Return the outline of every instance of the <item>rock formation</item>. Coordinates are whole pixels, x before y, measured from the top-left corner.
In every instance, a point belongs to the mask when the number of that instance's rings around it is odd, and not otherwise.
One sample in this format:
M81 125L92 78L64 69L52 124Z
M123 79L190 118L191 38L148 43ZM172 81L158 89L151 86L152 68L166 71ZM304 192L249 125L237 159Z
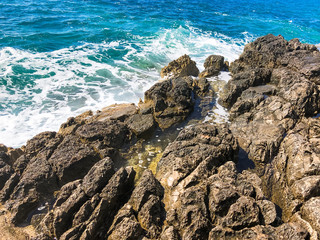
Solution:
M22 149L12 149L0 144L0 199L3 205L1 213L10 212L12 224L32 224L37 232L35 239L111 239L178 239L320 239L320 163L319 159L320 125L317 116L319 112L320 54L315 46L300 43L296 38L288 42L280 36L266 35L247 45L239 58L229 66L222 56L210 55L205 62L205 69L200 75L195 63L187 54L172 62L160 72L163 79L145 92L145 98L137 106L133 104L115 104L95 113L89 111L71 118L62 124L58 132L43 132L30 139ZM206 99L212 99L213 93L210 83L206 78L229 68L232 76L218 101L230 110L230 123L207 123L193 121L181 130L175 140L166 147L154 172L148 169L138 175L133 167L128 165L128 153L135 146L151 139L156 131L165 130L188 119L194 110L202 112ZM243 169L244 154L255 163L254 169Z

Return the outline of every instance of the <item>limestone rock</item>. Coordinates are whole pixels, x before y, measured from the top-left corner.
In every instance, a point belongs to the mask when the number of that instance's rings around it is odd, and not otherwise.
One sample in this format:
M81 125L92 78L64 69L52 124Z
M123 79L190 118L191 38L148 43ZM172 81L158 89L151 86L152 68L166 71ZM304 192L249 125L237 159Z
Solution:
M169 63L168 66L164 67L161 71L160 76L161 74L161 78L170 77L178 77L193 76L197 77L199 73L199 71L197 67L195 62L191 60L191 59L188 55L184 55L179 58Z
M301 210L302 216L303 218L309 222L318 233L319 235L320 233L320 207L319 209L320 203L320 197L314 197L309 200L303 205Z
M149 103L153 108L154 117L159 126L164 129L169 127L174 124L180 122L186 118L193 110L194 102L192 95L192 87L189 86L188 82L188 78L173 78L156 83L155 85L145 92L145 103Z
M265 68L253 68L245 71L234 74L225 87L224 91L225 91L220 98L219 101L222 105L228 108L229 108L237 101L238 97L240 97L243 91L249 88L249 87L253 87L263 85L269 82L270 80L271 75L271 71L269 69Z
M231 205L224 221L224 225L236 230L247 227L249 227L260 224L259 223L259 207L251 197L245 197L243 196L238 199L235 203Z
M210 56L206 58L204 65L205 69L204 71L200 73L199 78L203 78L208 77L215 75L216 75L222 70L227 70L227 67L224 62L224 57L219 55L210 55Z
M79 138L72 135L67 135L58 147L54 152L48 161L51 165L58 178L62 185L68 182L84 177L85 175L94 164L100 160L100 156L98 154L93 148L86 144L83 144Z
M155 122L152 114L136 114L130 117L129 117L126 123L128 126L128 128L138 136L141 136L146 135L154 130L155 126Z

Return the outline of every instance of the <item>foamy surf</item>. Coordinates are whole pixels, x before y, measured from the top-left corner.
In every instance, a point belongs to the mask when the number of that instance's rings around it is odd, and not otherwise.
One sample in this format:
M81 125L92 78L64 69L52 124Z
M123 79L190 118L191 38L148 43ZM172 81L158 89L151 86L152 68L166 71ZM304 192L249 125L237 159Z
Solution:
M203 122L211 122L224 123L229 122L229 114L226 108L225 108L219 104L219 98L222 90L225 85L231 78L230 73L228 72L223 71L217 76L216 76L208 78L208 80L214 87L214 89L217 94L216 102L215 105L212 110L208 113Z
M43 131L57 131L59 127L68 117L76 115L90 109L94 111L111 104L129 102L137 103L145 91L153 85L159 78L160 69L168 63L184 54L189 54L197 63L199 69L203 70L203 62L208 55L215 54L223 55L229 61L235 60L241 52L245 44L254 39L245 32L242 39L233 39L219 33L205 32L191 26L181 27L174 29L163 29L152 37L136 37L133 42L123 41L104 42L99 44L85 43L77 47L71 47L49 52L34 52L15 49L10 47L6 47L0 50L0 78L2 82L0 86L0 142L8 146L19 147L34 135Z

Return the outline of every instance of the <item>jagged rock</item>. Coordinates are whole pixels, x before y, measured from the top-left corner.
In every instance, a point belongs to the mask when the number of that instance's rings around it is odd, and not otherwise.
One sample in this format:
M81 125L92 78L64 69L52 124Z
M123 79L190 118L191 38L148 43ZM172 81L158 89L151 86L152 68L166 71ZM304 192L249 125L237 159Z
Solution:
M277 219L277 214L275 204L268 200L260 200L256 202L258 205L263 218L263 224L268 225L273 224Z
M6 165L10 165L10 158L7 154L6 152L0 152L0 167L4 167Z
M93 116L93 112L91 111L87 111L75 117L72 117L68 118L67 122L66 122L61 125L59 130L58 133L64 136L66 135L73 134L74 134L78 127L86 123L88 119L89 119Z
M94 165L83 179L69 183L63 186L51 211L45 216L39 225L40 232L42 232L47 236L52 237L56 237L60 239L97 239L98 236L103 237L108 229L108 225L119 208L127 199L126 194L132 190L135 173L131 167L123 168L114 173L112 161L107 157ZM106 229L101 232L100 226L106 225Z
M88 204L91 203L92 211L100 200L101 199L93 196L100 193L102 189L108 182L114 173L112 160L108 158L105 158L96 163L84 177L82 181L77 181L71 182L63 186L60 192L54 205L53 212L53 234L58 237L59 237L69 228L73 218L74 218L75 227L79 223L79 219L83 219L88 218L87 209L89 207Z
M257 204L254 200L253 198L249 197L241 196L235 203L231 205L227 214L224 220L223 225L231 228L237 230L247 227L251 227L252 226L257 225L260 223L259 218L259 208Z
M225 63L224 62L224 57L219 55L209 55L211 56L207 57L204 64L205 70L203 71L199 74L199 78L203 78L208 77L215 75L216 75L222 70L227 70L227 67Z
M26 153L31 155L32 156L36 155L39 152L45 148L48 148L48 145L51 145L52 139L55 143L56 137L56 132L44 132L37 135L30 140L28 140L26 146L25 151Z
M7 164L3 162L1 162L0 165L3 165L0 168L0 191L3 188L6 182L11 176L14 172L10 165Z
M175 236L175 232L183 239L206 239L212 226L210 219L210 214L205 201L208 195L208 190L206 181L209 176L218 171L218 167L228 160L234 160L234 155L237 145L227 127L222 125L218 126L204 124L199 125L183 130L179 135L176 140L167 147L158 165L157 177L166 190L164 199L167 213L166 222L166 229L171 226L170 235ZM225 172L228 166L220 170L221 173ZM161 233L164 237L165 232Z
M72 221L72 226L77 226L82 224L87 220L88 220L91 215L91 214L99 203L100 199L99 194L97 194L92 197L92 198L88 200L83 204L79 210L74 216L73 223Z
M82 187L86 195L90 197L101 191L102 188L107 184L109 180L115 172L114 173L113 163L111 159L109 158L105 158L96 163L89 171L83 179L82 183Z
M54 210L53 224L54 234L57 237L59 237L69 228L71 223L72 223L72 219L74 215L87 200L88 198L84 192L81 188L81 187L76 188L67 200Z
M194 80L193 86L195 93L199 96L205 96L207 95L210 88L210 84L206 78L198 78Z
M319 186L319 174L320 168L319 155L320 127L318 119L302 119L293 129L288 132L280 146L278 154L270 165L268 165L264 178L267 186L266 189L268 190L272 200L274 202L282 208L282 217L285 221L289 221L292 217L301 215L301 220L298 220L305 225L311 224L311 226L307 228L311 235L314 235L313 231L319 231L313 223L317 221L304 212L305 201L317 198L320 194L318 190Z
M227 108L231 108L231 106L235 103L242 93L242 92L250 87L253 87L266 84L270 81L271 73L270 69L264 68L253 68L247 70L243 72L240 72L234 75L233 75L232 79L228 81L227 85L225 86L224 93L220 96L219 100L220 104L221 104Z
M160 235L165 215L164 207L161 201L163 197L164 191L158 180L157 181L150 170L145 170L138 184L135 188L127 204L122 207L113 222L108 233L110 239L115 239L115 236L120 236L120 234L124 234L122 239L132 239L132 236L145 236L154 239ZM124 226L124 222L130 225L128 234L122 231L128 226Z
M29 213L33 209L39 204L41 200L45 200L47 196L51 194L58 187L57 184L56 176L51 166L44 155L35 158L28 164L21 177L19 183L15 187L7 203L9 208L12 212L12 222L16 223L20 223L25 220L25 219Z
M319 52L314 45L304 44L300 43L297 39L287 42L281 35L277 36L270 34L267 35L259 38L255 41L246 45L244 50L239 59L232 63L230 69L232 73L242 71L248 68L256 67L277 68L284 66L294 69L298 72L306 72L303 74L309 77L307 78L317 78L317 74L320 68L314 63L319 61Z
M157 176L163 186L175 187L183 177L184 178L197 168L200 163L205 160L209 162L209 167L214 168L219 166L229 160L233 160L237 144L230 131L225 125L219 126L204 124L190 127L181 131L175 141L168 146L164 152L162 157L158 164L158 169ZM202 172L205 174L210 174L206 168L206 172ZM206 175L200 175L197 177L206 177Z
M160 76L161 74L161 78L170 77L178 77L193 76L197 77L199 73L199 71L197 67L195 62L191 60L191 59L188 55L184 55L179 58L169 63L168 66L164 67L161 71Z
M35 136L35 137L28 141L25 150L25 154L18 158L14 164L13 168L19 173L8 181L5 190L2 192L3 200L7 199L6 204L7 208L12 211L12 222L16 224L23 222L30 212L42 201L46 201L49 197L58 187L55 173L52 168L48 160L61 141L61 138L54 132L45 132ZM21 174L19 181L18 179L19 174Z
M164 217L164 208L161 199L163 198L164 190L160 183L156 179L150 170L145 170L141 178L139 183L133 192L129 202L133 207L134 210L138 213L137 216L142 228L148 233L145 234L151 238L154 238L160 235L163 223Z
M93 148L88 145L81 142L80 138L72 135L67 135L58 147L54 152L48 161L52 166L54 172L56 173L61 185L66 183L83 177L96 162L100 160L100 156Z
M30 161L30 156L28 156L25 154L21 156L15 161L15 163L13 165L13 169L18 173L21 175L22 174L24 170L27 166Z
M217 221L216 217L224 217L227 213L228 210L232 204L236 202L239 197L240 197L234 185L221 181L217 180L219 181L215 181L208 187L210 187L209 200L209 208L211 215L212 222L213 221Z
M245 113L250 111L254 108L255 108L264 100L270 95L274 95L276 91L276 87L275 87L271 85L261 85L263 86L251 87L242 92L240 97L237 100L230 110L230 119L232 120L237 117Z
M135 188L129 201L133 207L134 210L138 212L140 211L142 207L148 200L151 194L159 197L163 197L164 191L163 187L161 185L150 170L145 170L141 178L139 183L136 188Z
M319 209L320 203L320 197L313 197L304 204L301 209L302 217L309 222L318 233L320 236L320 207Z
M160 237L160 240L179 240L180 238L178 232L174 227L170 226L169 227L165 227Z
M99 121L104 122L109 119L114 120L118 120L122 122L126 120L129 117L137 113L138 109L136 105L134 104L114 104L107 107L102 108L102 110L97 112L90 120L90 122L92 122Z
M136 114L130 117L129 117L126 123L128 126L128 128L138 136L142 136L147 134L153 131L155 127L155 122L152 114Z
M132 167L126 167L118 170L112 177L107 184L103 189L100 195L101 199L99 203L85 224L86 227L82 234L78 232L79 236L81 235L80 239L103 239L112 223L112 220L121 206L126 200L130 196L126 195L129 194L133 187L135 173ZM100 229L102 225L104 229Z
M244 114L234 119L230 127L234 135L237 136L240 147L244 149L248 154L249 158L253 160L255 164L262 167L274 157L278 152L279 147L286 133L294 124L297 118L291 104L286 102L282 98L275 96L271 96L266 99L257 106L254 110L247 114Z
M155 119L161 128L165 129L169 127L175 123L183 121L191 112L193 108L194 103L192 95L192 87L190 87L187 80L189 78L175 78L166 80L157 83L147 91L145 93L145 103L152 105Z
M6 182L4 186L0 192L0 201L3 202L7 201L9 199L10 195L13 191L14 187L16 186L19 181L19 175L15 173L11 175L11 176Z
M300 225L295 223L284 223L278 227L275 234L276 238L281 239L309 239L310 237L310 235L307 230Z
M307 231L298 224L294 223L286 223L276 228L271 226L264 226L260 225L249 228L247 228L237 231L233 231L229 228L214 227L211 231L209 237L210 240L219 239L268 239L272 240L289 239L299 239L303 240L303 239L307 240L310 236Z
M120 148L124 143L128 141L130 137L130 133L126 125L118 120L109 120L111 119L101 122L93 122L83 125L77 129L76 134L80 137L91 141L98 140L104 143L105 146Z
M291 187L291 190L295 198L305 201L315 196L320 196L320 175L314 175L316 176L311 176L305 177L299 180L294 182Z
M11 166L12 166L17 159L24 153L22 149L18 148L14 149L15 148L7 148L5 145L1 144L0 145L0 161L4 161L5 162Z
M78 179L78 180L73 181L66 184L62 186L59 192L56 197L56 200L53 206L53 208L55 208L61 206L61 204L67 200L75 189L82 183L82 179Z

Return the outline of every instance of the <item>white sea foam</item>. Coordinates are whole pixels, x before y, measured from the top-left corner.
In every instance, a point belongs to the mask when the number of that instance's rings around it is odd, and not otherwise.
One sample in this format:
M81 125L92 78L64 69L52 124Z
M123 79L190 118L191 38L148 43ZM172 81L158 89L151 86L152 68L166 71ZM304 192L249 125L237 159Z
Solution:
M211 122L213 118L215 120L213 121L220 123L224 123L229 122L229 114L226 108L225 108L218 103L219 99L220 91L223 89L219 89L217 95L216 103L214 107L207 115L204 120L204 122ZM227 72L222 71L219 75L214 77L213 77L207 79L212 82L217 81L224 81L226 85L226 83L231 79L229 72ZM221 87L224 84L220 84Z
M136 40L132 42L124 41L105 42L98 44L84 43L80 46L61 49L56 51L39 53L27 51L6 47L0 50L0 143L15 147L20 146L37 133L50 130L57 131L59 127L68 117L77 115L89 109L96 110L114 103L133 102L137 103L145 91L159 79L159 70L170 61L179 57L184 54L189 54L197 63L199 69L203 70L203 63L206 57L212 54L221 54L230 62L236 59L242 51L244 45L253 39L247 33L243 33L243 39L233 39L219 33L205 32L190 26L173 29L164 29L153 37L146 37L136 36ZM109 51L118 52L125 52L121 58L113 59Z

